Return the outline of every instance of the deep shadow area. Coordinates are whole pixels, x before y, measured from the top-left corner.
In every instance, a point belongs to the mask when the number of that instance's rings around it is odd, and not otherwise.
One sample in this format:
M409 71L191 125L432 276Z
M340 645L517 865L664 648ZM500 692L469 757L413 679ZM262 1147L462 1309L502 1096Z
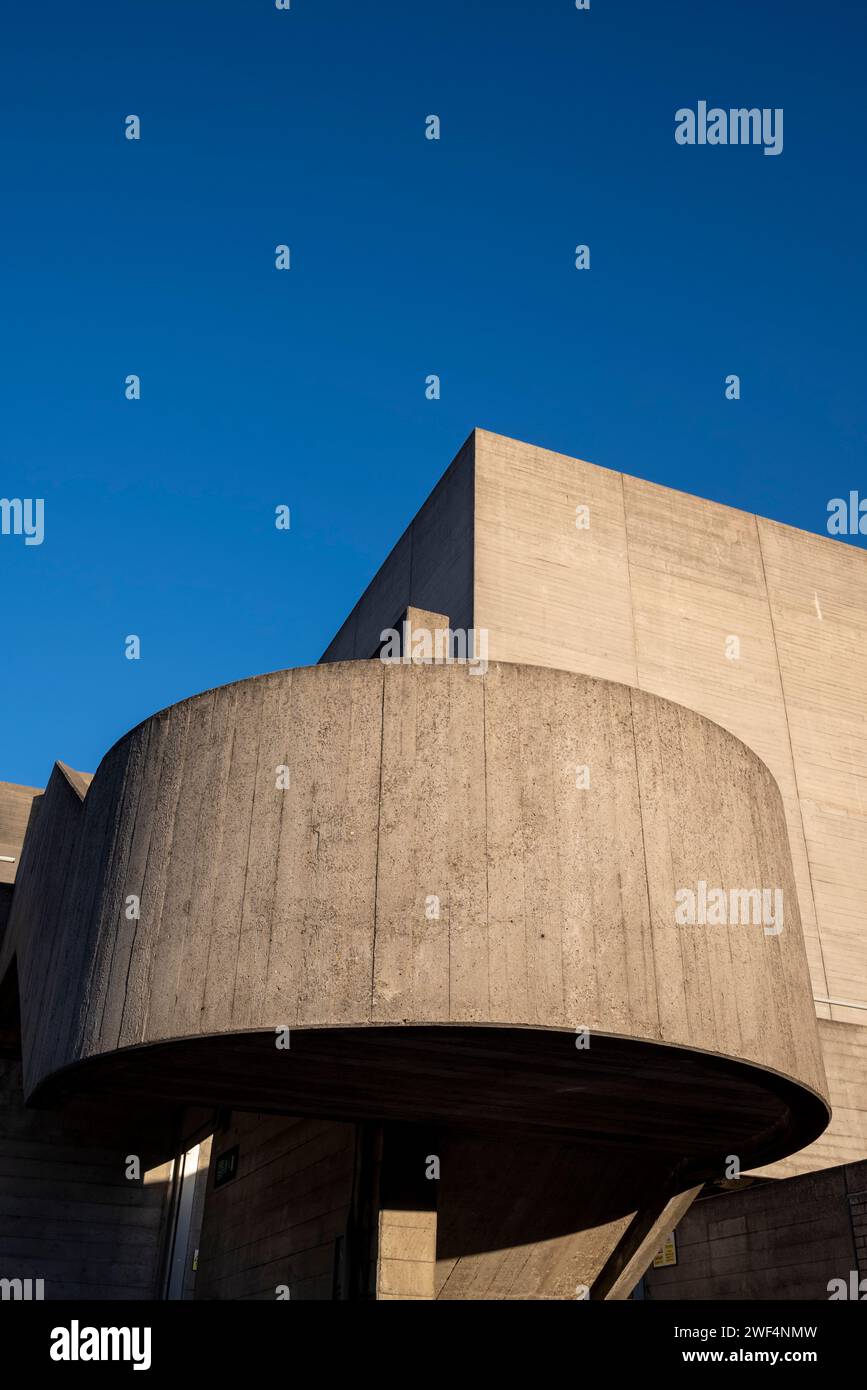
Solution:
M727 1154L737 1153L744 1169L770 1162L813 1141L828 1121L826 1104L809 1089L771 1071L696 1050L596 1034L586 1050L577 1049L573 1033L539 1029L433 1025L292 1030L290 1049L277 1049L274 1033L238 1033L124 1049L64 1069L34 1095L33 1103L50 1106L73 1094L110 1105L116 1126L137 1130L142 1108L204 1106L356 1121L373 1120L420 1124L513 1140L547 1139L640 1154L643 1162L682 1173L684 1187L720 1174Z

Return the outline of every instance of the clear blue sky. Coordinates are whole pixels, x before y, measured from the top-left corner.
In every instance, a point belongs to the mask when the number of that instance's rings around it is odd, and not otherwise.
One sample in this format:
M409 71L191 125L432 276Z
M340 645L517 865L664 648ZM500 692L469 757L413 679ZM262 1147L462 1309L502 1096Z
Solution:
M3 337L0 496L44 497L46 536L41 548L0 536L2 615L0 779L43 785L56 756L89 771L118 735L157 708L217 683L315 660L474 424L821 532L829 497L867 488L865 364L865 6L849 0L736 0L723 4L595 0L584 14L569 0L296 0L282 13L268 0L43 0L7 9L1 89ZM784 149L678 147L673 112L703 99L721 106L784 107ZM591 245L591 272L573 269L576 243ZM292 270L274 270L276 244L292 246ZM725 375L741 375L742 400L724 400ZM126 634L142 636L142 660L124 659ZM426 374L442 376L442 400L425 400ZM127 374L141 375L142 400L124 400ZM277 504L291 506L291 532L274 529ZM141 141L123 138L127 114L141 116ZM424 118L441 116L442 140L424 139Z

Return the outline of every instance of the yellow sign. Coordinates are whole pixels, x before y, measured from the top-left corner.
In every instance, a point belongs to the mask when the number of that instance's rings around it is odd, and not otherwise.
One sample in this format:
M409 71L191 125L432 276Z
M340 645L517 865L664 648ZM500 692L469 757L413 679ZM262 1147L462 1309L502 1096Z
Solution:
M660 1268L677 1264L677 1255L675 1233L671 1232L667 1237L653 1261L653 1268Z

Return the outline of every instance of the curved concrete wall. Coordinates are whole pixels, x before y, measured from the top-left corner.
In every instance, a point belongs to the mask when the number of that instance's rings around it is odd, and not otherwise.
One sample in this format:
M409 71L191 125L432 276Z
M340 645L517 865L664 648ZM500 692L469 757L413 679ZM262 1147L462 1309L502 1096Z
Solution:
M28 1092L66 1065L136 1044L254 1029L485 1023L599 1032L708 1050L770 1068L825 1093L781 796L766 766L732 734L683 707L628 687L560 670L493 664L483 677L466 668L350 662L275 673L204 693L159 713L128 734L105 756L85 799L56 771L24 851L0 972L17 955ZM785 913L783 931L769 936L760 925L676 926L675 893L704 879L712 888L781 888ZM132 895L140 901L140 919L128 919L124 905ZM589 768L589 787L576 786L578 766ZM288 768L288 788L278 789L280 767Z

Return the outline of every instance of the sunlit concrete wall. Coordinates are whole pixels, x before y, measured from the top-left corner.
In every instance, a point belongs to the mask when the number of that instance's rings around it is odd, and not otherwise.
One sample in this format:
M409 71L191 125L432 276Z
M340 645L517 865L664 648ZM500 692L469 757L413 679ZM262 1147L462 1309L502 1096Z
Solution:
M475 437L475 522L474 621L489 630L491 659L555 666L619 680L687 705L730 729L766 761L783 793L818 1015L863 1025L867 1000L867 560L864 550L479 430ZM576 527L576 507L589 507L589 526ZM825 1001L849 999L862 1008Z
M833 1105L841 1116L811 1150L787 1161L786 1172L863 1157L867 1152L867 560L864 550L484 431L475 432L474 623L489 630L490 658L555 666L620 680L694 708L734 733L757 752L773 773L783 795L817 1016L849 1027L822 1032Z
M740 737L771 769L783 796L816 1014L819 1018L835 1117L825 1136L777 1171L782 1174L867 1156L867 694L867 556L863 550L482 430L476 430L420 513L429 531L463 535L471 518L472 604L456 606L445 572L405 565L411 526L353 610L366 615L366 636L410 603L448 615L453 625L486 630L489 659L584 672L658 694L700 712ZM352 654L356 617L349 617L322 660Z
M0 978L15 960L21 995L22 1039L28 1095L63 1067L128 1046L281 1026L486 1023L600 1032L708 1050L792 1076L821 1094L825 1088L779 789L759 757L713 722L656 696L574 673L494 663L483 676L466 665L418 666L355 661L274 673L192 697L142 723L108 752L85 796L56 768L23 856L9 926L0 945ZM716 874L724 887L778 887L789 910L783 931L733 924L710 930L676 925L676 893ZM581 787L577 769L587 765L591 783Z

